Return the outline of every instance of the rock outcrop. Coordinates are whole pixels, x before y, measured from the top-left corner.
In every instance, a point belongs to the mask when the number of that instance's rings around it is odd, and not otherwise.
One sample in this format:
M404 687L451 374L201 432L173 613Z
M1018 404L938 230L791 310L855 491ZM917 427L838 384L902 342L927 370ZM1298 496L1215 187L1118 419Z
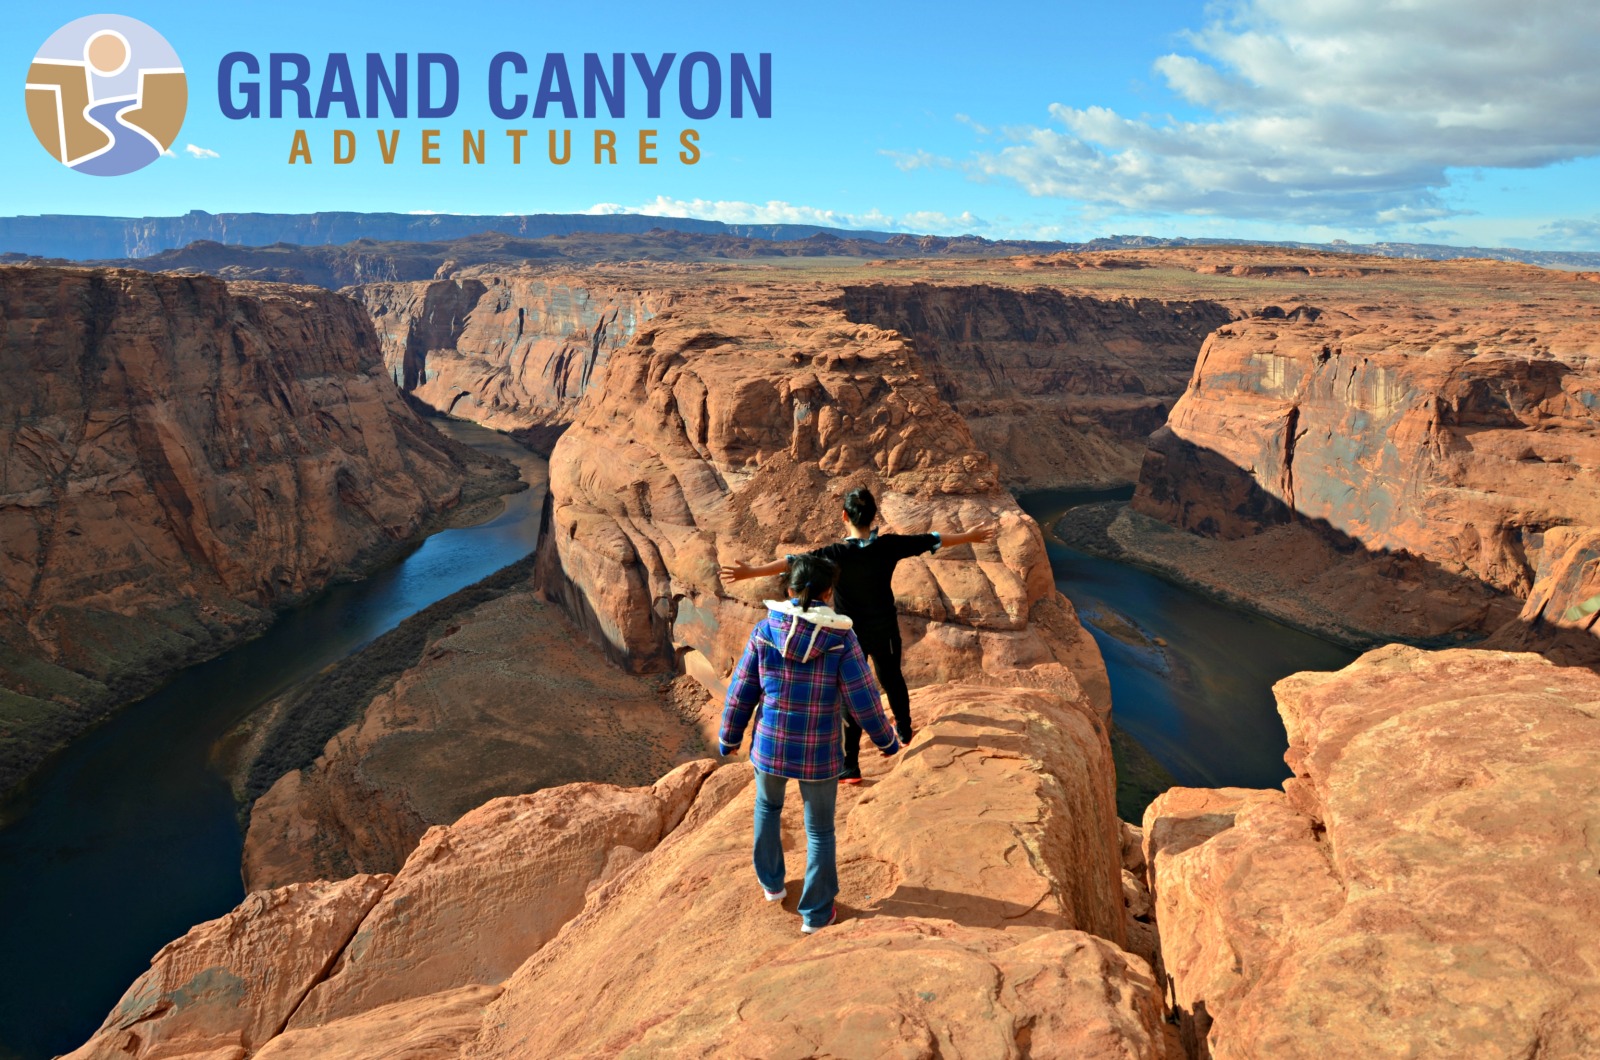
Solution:
M1600 1055L1600 944L1592 926L1600 917L1600 772L1600 678L1584 668L1560 668L1534 655L1464 650L1431 653L1396 645L1369 653L1341 672L1294 675L1275 687L1292 743L1287 757L1296 774L1281 791L1172 789L1146 812L1144 836L1164 962L1192 1055L1237 1058L1436 1056L1573 1057Z
M247 890L271 889L293 882L399 870L430 826L450 824L489 799L587 781L646 785L681 761L705 752L694 723L672 709L671 690L658 679L633 676L616 669L553 607L540 601L526 579L527 563L518 582L504 594L451 617L392 686L359 710L357 720L334 735L313 763L284 773L252 806L242 860Z
M407 283L377 283L349 288L346 292L367 307L377 331L391 375L406 392L439 411L499 430L565 426L584 393L603 384L609 354L632 339L638 328L671 299L669 295L587 283L581 278L469 269L446 279Z
M118 270L0 267L0 351L8 384L0 401L0 613L0 710L0 789L8 786L45 752L166 674L260 628L273 611L337 579L358 576L463 498L484 460L441 436L409 410L387 377L369 321L354 303L319 289L258 286Z
M939 395L964 417L979 448L997 462L1003 479L1014 488L1093 487L1123 484L1136 479L1148 435L1161 426L1186 385L1205 336L1239 314L1218 301L1092 296L1055 288L887 283L845 286L838 305L849 319L899 332L911 339Z
M718 581L719 562L758 560L826 543L839 535L840 496L850 488L866 484L878 495L885 529L912 533L998 522L995 544L906 560L896 573L909 675L916 681L990 678L1004 683L1048 685L1106 712L1110 700L1097 650L1053 585L1039 530L1001 487L995 465L976 447L961 417L939 398L913 348L897 333L846 321L817 288L699 288L656 316L631 344L612 353L605 390L592 392L551 456L550 496L538 555L540 583L625 666L646 673L684 666L711 686L730 670L775 583L748 582L726 591Z
M1198 534L1233 540L1273 531L1283 542L1278 552L1316 555L1301 567L1306 578L1327 576L1313 594L1361 585L1368 598L1348 600L1353 622L1378 635L1423 640L1488 633L1514 616L1535 585L1547 530L1600 526L1600 499L1591 482L1600 463L1600 346L1579 302L1508 322L1504 312L1472 305L1429 307L1272 310L1222 327L1206 342L1187 392L1151 441L1134 509Z
M1485 645L1510 650L1534 650L1563 663L1592 665L1600 661L1600 532L1600 527L1555 527L1542 534L1534 584L1518 619L1501 627Z
M785 846L791 852L790 895L782 904L762 901L748 864L753 790L747 764L688 763L647 789L581 783L493 801L425 837L397 877L361 875L339 884L300 885L253 894L234 912L167 948L75 1060L97 1057L439 1057L857 1055L1159 1058L1167 1054L1159 990L1146 962L1120 948L1127 916L1119 865L1104 866L1097 822L1112 812L1097 758L1102 732L1077 704L1046 691L949 684L913 693L919 736L899 758L865 757L867 784L841 790L838 816L842 922L808 938L793 915L804 848L797 805L786 809ZM349 894L361 908L335 918L307 909L324 934L348 940L335 954L310 944L288 954L276 940L313 931L290 914L295 904ZM227 1006L189 985L201 967L231 976ZM287 974L291 965L319 962L315 983ZM261 974L283 963L283 978Z

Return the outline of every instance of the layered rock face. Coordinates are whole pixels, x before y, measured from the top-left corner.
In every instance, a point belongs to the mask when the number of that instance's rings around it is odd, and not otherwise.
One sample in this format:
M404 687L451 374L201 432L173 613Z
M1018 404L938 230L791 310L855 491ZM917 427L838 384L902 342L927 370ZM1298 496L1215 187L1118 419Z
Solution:
M1308 527L1344 555L1333 581L1378 586L1371 601L1350 600L1350 607L1372 611L1357 622L1382 634L1422 638L1486 632L1512 616L1534 586L1549 529L1600 526L1600 496L1591 486L1600 461L1600 348L1582 314L1569 311L1510 322L1485 310L1378 312L1376 308L1321 311L1303 306L1225 325L1206 341L1188 390L1150 443L1134 508L1196 534L1241 539L1282 526ZM1583 603L1563 596L1557 611Z
M377 283L351 288L346 292L368 308L392 376L405 391L437 410L500 430L559 426L569 422L577 403L590 388L602 386L610 353L631 340L641 325L671 298L665 294L586 284L579 279L469 269L446 279L406 283Z
M1099 298L1045 287L1026 288L940 284L874 284L845 287L838 305L849 319L900 332L911 339L939 395L964 417L979 448L994 458L1006 483L1025 488L1108 486L1135 480L1149 434L1165 422L1168 411L1183 392L1204 337L1238 314L1219 302L1122 297Z
M1287 757L1296 774L1283 791L1173 789L1150 805L1144 831L1163 956L1193 1055L1218 1057L1587 1056L1600 1054L1600 944L1592 927L1600 916L1600 773L1600 677L1583 668L1560 668L1534 655L1461 650L1431 653L1396 645L1369 653L1338 673L1294 675L1275 688L1292 743Z
M0 787L7 786L48 747L78 731L109 705L263 623L273 610L342 577L355 576L419 530L430 516L459 502L476 458L415 417L387 377L370 325L357 305L320 289L271 287L125 271L0 267L0 320L7 387L0 399L0 538L4 544L0 576L0 679L7 710Z
M424 1057L901 1055L911 1057L1157 1058L1165 1055L1160 993L1145 961L1120 949L1127 913L1116 867L1104 872L1098 821L1112 811L1094 755L1104 735L1077 705L1051 692L951 684L913 694L919 737L895 760L866 755L867 784L839 791L840 923L810 937L800 934L796 915L804 842L798 805L786 808L784 843L790 853L789 896L780 904L762 900L749 864L753 789L746 764L687 763L651 787L576 784L494 801L429 833L396 877L361 875L337 884L301 884L251 895L237 910L164 949L91 1041L72 1057ZM281 938L308 940L286 954Z
M962 419L938 397L911 345L898 334L844 320L813 288L706 288L684 295L611 359L606 388L592 394L552 454L549 507L538 553L540 583L624 665L642 673L675 669L675 655L713 690L735 662L767 596L782 592L775 580L722 589L718 563L767 558L821 545L840 536L840 498L850 487L869 486L878 498L886 531L960 530L994 520L1001 530L994 545L955 549L901 562L895 580L912 681L979 679L1053 687L1104 712L1110 703L1099 653L1053 584L1040 532L1001 487L994 464L977 449Z

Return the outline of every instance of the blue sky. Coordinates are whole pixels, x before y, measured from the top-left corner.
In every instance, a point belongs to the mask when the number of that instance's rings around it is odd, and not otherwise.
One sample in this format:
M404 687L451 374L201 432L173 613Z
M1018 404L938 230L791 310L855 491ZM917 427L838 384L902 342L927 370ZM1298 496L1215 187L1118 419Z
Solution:
M615 210L1007 237L1079 239L1114 233L1363 241L1381 239L1600 250L1600 6L1585 0L1229 0L1225 2L813 4L504 4L241 2L232 4L120 0L114 11L147 21L172 43L190 76L189 112L171 156L135 174L103 179L69 172L31 141L19 86L0 96L0 123L14 139L0 213L160 215L186 212L368 210L504 213ZM690 122L672 110L653 123L631 102L626 121L498 120L487 111L487 60L504 48L540 59L547 51L773 53L773 118ZM462 104L450 119L226 120L216 101L217 61L229 50L306 52L318 71L327 52L450 52L462 66ZM5 66L20 76L38 46L63 23L103 8L12 3L0 15ZM661 164L598 166L582 161L594 125L615 127L624 146L646 124L660 127ZM536 160L546 128L573 128L579 158L563 168ZM487 128L490 156L485 166L460 165L460 129ZM673 161L676 130L696 126L705 155L694 167ZM357 161L332 165L332 130L356 130ZM527 126L530 162L512 166L502 129ZM403 131L395 165L379 163L374 129ZM420 131L441 127L441 166L420 164ZM286 164L295 128L307 129L314 165Z

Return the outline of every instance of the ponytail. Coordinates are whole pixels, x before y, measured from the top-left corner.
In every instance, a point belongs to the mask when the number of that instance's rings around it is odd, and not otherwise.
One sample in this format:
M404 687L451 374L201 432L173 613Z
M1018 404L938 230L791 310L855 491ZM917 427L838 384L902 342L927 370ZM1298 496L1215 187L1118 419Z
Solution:
M865 488L858 488L850 491L844 498L843 505L846 516L854 527L862 531L867 531L878 516L878 508L871 491Z
M834 588L838 575L838 566L831 561L819 556L802 554L794 557L789 566L788 585L790 595L797 599L802 610L807 610L825 593Z

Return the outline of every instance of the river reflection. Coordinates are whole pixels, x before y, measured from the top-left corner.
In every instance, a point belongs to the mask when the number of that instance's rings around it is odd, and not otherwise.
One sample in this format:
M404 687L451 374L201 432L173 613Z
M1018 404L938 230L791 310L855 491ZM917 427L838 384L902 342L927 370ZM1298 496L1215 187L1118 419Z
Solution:
M1130 487L1112 491L1040 491L1019 495L1019 504L1040 523L1058 588L1070 599L1102 650L1110 678L1114 722L1144 746L1182 785L1276 787L1291 774L1283 759L1288 739L1270 690L1273 683L1294 672L1343 668L1357 653L1258 615L1237 611L1137 568L1070 549L1053 535L1054 523L1069 509L1082 504L1132 497Z

